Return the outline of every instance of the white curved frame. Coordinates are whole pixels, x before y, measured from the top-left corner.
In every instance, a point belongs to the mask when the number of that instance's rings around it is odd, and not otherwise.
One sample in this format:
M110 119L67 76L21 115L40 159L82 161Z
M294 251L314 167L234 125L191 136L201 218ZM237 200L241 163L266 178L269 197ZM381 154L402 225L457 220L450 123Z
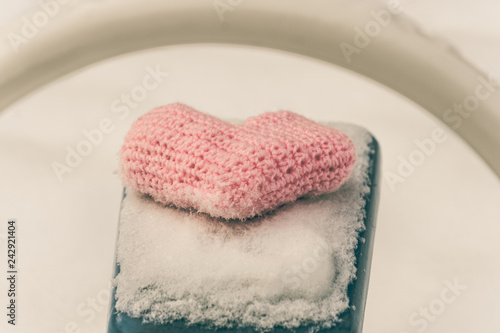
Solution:
M167 45L191 43L227 43L252 45L283 50L308 56L347 68L384 84L419 104L443 121L445 112L455 104L478 101L478 106L454 130L471 145L500 177L500 93L495 89L486 90L483 81L489 79L464 60L447 44L427 37L396 8L374 7L365 2L344 0L272 0L218 0L210 1L188 0L83 0L56 18L25 45L21 45L18 52L4 39L0 54L0 110L43 85L84 66L125 53ZM20 26L19 22L2 29L3 36ZM356 37L355 26L365 30ZM392 15L381 17L382 9ZM346 57L346 50L353 52L350 57ZM371 10L380 14L378 20ZM57 0L62 4L69 1Z

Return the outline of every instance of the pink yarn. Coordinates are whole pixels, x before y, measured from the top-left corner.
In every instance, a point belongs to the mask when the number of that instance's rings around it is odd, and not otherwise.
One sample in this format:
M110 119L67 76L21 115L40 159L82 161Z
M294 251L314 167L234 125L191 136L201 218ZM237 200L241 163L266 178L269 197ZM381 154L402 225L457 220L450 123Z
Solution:
M316 195L335 191L349 178L355 163L355 147L349 138L339 131L316 123L292 112L284 111L263 114L250 118L241 125L233 125L206 114L201 113L185 105L177 103L157 108L142 116L135 122L127 135L121 151L121 174L125 185L150 196L159 202L185 208L191 207L216 217L244 219L255 216L306 195Z

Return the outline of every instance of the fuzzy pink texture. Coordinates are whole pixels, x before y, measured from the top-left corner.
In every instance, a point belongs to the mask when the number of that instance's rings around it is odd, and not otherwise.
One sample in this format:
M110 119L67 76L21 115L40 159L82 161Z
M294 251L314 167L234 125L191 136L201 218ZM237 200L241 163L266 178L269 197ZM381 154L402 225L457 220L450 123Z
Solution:
M318 124L292 112L284 111L263 114L249 118L241 125L233 125L206 114L197 111L185 105L178 103L156 108L142 116L135 122L127 135L121 151L121 175L125 185L150 196L159 202L185 208L191 207L214 216L229 219L243 219L255 216L306 195L316 195L335 191L349 178L355 163L355 148L349 137L335 129Z

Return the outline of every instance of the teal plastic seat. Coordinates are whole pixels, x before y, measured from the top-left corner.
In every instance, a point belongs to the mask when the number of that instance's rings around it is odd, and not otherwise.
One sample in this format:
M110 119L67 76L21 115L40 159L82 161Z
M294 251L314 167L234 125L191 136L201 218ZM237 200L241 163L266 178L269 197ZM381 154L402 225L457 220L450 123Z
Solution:
M358 333L362 331L363 321L368 289L374 238L379 195L379 176L380 152L378 143L372 135L372 141L368 144L371 149L369 157L368 174L370 192L366 195L365 214L364 224L366 228L358 235L358 245L355 251L356 263L356 278L349 284L347 293L350 307L340 315L340 320L337 325L329 329L324 329L313 332L324 333L328 332L335 333L346 332L353 333ZM115 297L116 287L112 293L112 300L109 318L108 333L207 333L211 332L228 333L249 333L257 331L250 327L245 327L215 330L201 325L187 325L186 322L180 320L172 323L159 325L152 323L143 323L143 317L130 317L127 313L118 312L115 307L116 301ZM312 332L313 325L303 326L292 330L281 327L275 327L273 331L277 333L294 332L301 333ZM120 267L116 263L114 276L120 274Z

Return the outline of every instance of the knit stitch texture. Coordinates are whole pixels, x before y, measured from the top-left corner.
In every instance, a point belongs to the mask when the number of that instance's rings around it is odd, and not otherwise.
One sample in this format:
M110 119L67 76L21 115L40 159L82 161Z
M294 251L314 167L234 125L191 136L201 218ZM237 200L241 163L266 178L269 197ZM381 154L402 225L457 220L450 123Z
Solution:
M125 185L150 196L158 202L183 208L192 208L210 215L227 219L244 219L256 216L304 196L318 195L335 191L349 178L356 160L355 148L349 137L335 129L321 125L292 112L282 111L262 114L248 119L242 125L233 125L206 114L197 111L183 104L176 103L154 109L137 120L127 135L120 154L120 172Z

